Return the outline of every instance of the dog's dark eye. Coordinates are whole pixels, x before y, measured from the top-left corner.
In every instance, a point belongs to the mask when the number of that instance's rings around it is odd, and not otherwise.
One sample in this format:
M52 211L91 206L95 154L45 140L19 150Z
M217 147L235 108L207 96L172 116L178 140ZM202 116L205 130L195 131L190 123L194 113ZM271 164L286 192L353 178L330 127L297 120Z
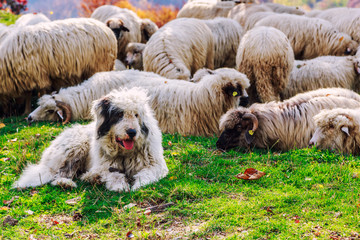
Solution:
M137 119L139 115L137 114L135 114L135 116Z
M54 113L54 110L47 110L47 113L51 114Z

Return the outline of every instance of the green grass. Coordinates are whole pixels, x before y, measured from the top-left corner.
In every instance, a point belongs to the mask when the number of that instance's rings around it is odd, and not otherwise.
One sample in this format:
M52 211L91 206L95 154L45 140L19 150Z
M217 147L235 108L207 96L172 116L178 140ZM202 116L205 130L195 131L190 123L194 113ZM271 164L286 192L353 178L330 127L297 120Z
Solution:
M217 152L215 146L216 138L192 137L164 134L163 139L164 154L169 170L169 175L157 183L141 188L138 192L122 193L112 192L100 185L91 185L77 180L78 187L74 189L63 189L57 186L46 185L32 189L20 190L11 189L12 183L16 180L27 163L36 163L40 159L42 151L49 145L51 140L63 130L64 126L57 123L39 123L29 126L20 118L6 118L2 121L5 125L0 131L0 205L9 207L0 211L0 239L27 239L31 236L37 239L89 239L93 238L108 239L125 239L127 233L131 230L136 239L172 239L178 237L193 239L314 239L326 239L356 236L360 229L360 180L354 174L360 175L360 160L356 157L343 155L327 151L320 151L315 148L289 151L282 153L255 149L248 151L237 149L224 153ZM233 176L251 167L267 173L264 177L255 181L238 180ZM160 212L153 212L149 215L144 214L145 207L173 202L173 205ZM20 221L14 226L1 226L6 216L10 216ZM76 197L82 197L76 205L68 205L64 201ZM80 221L73 221L73 216L77 212L83 216ZM8 206L2 202L12 198L16 199ZM138 204L128 210L123 207L131 203ZM28 210L34 211L33 215L27 214Z
M10 25L15 23L15 22L19 17L19 16L12 14L3 10L0 10L0 23L2 23L6 25Z

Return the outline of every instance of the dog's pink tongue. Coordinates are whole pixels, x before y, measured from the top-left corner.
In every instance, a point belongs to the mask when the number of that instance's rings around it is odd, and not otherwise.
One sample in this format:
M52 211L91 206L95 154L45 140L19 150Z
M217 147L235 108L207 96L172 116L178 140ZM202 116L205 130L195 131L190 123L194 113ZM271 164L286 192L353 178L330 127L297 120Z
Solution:
M125 149L130 150L132 149L134 145L134 141L132 140L125 140L124 139L123 144L125 148Z

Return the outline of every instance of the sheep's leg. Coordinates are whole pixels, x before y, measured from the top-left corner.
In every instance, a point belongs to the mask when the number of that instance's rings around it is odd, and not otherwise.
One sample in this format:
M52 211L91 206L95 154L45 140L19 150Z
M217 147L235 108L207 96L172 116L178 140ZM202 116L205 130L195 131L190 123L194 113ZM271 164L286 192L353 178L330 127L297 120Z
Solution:
M26 116L30 114L31 112L31 99L32 95L31 91L29 91L25 93L25 109L23 115L27 115Z
M278 93L276 93L274 88L271 83L271 80L266 77L258 78L257 76L255 84L258 97L261 102L278 101L280 100L280 97Z
M131 190L136 190L141 187L152 183L157 181L164 177L166 175L167 171L164 171L164 167L158 164L156 164L148 167L146 167L137 173L133 178L134 178L134 182L131 188Z

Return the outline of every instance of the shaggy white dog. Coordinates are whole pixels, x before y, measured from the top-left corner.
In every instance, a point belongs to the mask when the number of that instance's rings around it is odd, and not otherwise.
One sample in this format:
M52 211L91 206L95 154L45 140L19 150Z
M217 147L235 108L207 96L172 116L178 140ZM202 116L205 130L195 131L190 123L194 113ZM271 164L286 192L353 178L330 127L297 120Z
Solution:
M72 180L73 177L82 174L81 179L88 181L105 183L107 189L114 191L124 191L135 190L142 186L155 182L164 177L169 172L163 157L162 139L161 133L153 112L148 104L148 98L145 91L139 88L114 90L101 99L94 101L92 111L95 121L87 125L76 125L67 129L56 138L44 152L39 164L28 166L23 173L18 181L14 183L13 187L21 188L25 187L36 186L50 182L54 185L77 187Z

